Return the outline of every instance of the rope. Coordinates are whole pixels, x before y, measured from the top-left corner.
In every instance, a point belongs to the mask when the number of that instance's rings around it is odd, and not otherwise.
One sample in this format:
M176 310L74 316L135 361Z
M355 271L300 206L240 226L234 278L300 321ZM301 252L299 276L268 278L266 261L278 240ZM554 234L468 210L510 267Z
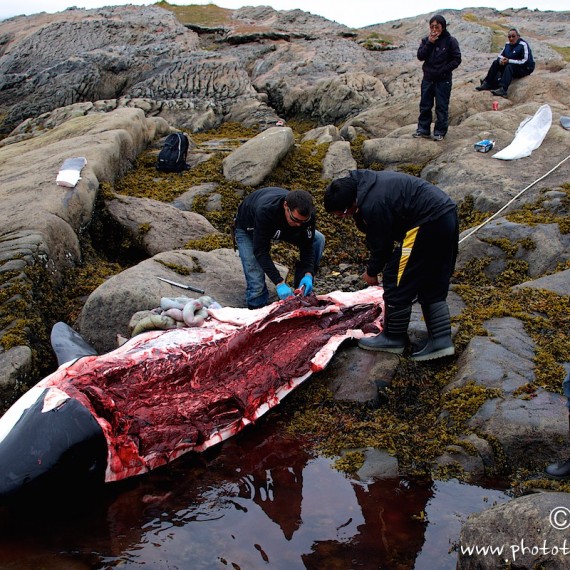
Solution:
M545 174L530 184L522 190L508 202L504 206L483 222L478 226L473 229L459 241L459 245L460 244L492 220L507 208L526 191L549 175L562 165L566 161L570 159L570 155L569 155L561 161L549 171Z

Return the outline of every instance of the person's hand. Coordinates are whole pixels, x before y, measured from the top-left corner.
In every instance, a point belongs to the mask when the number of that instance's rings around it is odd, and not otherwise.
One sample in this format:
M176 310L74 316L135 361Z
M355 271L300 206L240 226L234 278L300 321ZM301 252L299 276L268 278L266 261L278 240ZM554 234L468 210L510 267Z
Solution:
M439 35L436 31L430 31L430 33L428 37L428 41L431 43L436 43L434 42L438 39Z
M307 296L308 295L312 292L313 288L313 279L312 275L308 274L306 274L301 280L299 284L299 289L303 288L303 296Z
M294 296L293 290L285 283L283 282L276 286L276 291L278 296L280 300L283 300L288 298Z
M501 57L500 62L501 65L506 65L508 62L508 58L504 57Z
M378 277L376 276L370 276L366 271L362 274L362 278L369 286L379 285Z

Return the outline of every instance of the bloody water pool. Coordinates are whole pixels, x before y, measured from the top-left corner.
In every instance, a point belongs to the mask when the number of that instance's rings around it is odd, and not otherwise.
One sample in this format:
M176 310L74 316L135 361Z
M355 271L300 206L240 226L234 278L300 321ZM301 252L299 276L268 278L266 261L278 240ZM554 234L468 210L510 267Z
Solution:
M453 543L458 539L461 523L469 514L509 499L502 491L448 481L415 480L404 477L362 482L336 471L330 459L309 454L300 441L286 436L272 414L254 426L201 456L188 455L155 472L125 482L107 484L101 491L73 490L50 497L46 505L25 504L0 511L0 569L34 570L125 569L199 570L204 569L368 569L454 569L457 561Z

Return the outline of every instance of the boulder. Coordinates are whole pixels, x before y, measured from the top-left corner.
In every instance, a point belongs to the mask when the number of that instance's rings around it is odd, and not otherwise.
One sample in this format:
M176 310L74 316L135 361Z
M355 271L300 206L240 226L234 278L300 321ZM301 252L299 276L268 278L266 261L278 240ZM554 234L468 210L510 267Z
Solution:
M498 218L482 227L468 237L472 230L468 230L461 235L461 239L465 238L461 245L457 263L458 269L463 269L475 260L488 258L492 261L483 270L490 280L495 280L505 269L509 260L519 260L528 263L528 272L530 277L537 277L545 273L555 271L559 263L563 263L570 259L570 235L562 233L558 224L537 224L532 226L511 222L504 218Z
M117 196L116 198L106 201L106 208L111 218L124 229L132 240L141 246L148 255L152 256L161 252L183 248L188 241L202 238L219 232L202 216L193 212L182 211L174 206L150 199L125 196Z
M385 451L372 448L368 448L364 450L364 461L362 466L357 472L357 477L362 481L366 481L372 479L397 478L399 475L398 459Z
M333 125L326 125L326 126L314 128L305 133L302 138L302 142L313 140L317 145L324 144L328 144L342 140L342 138L337 127Z
M447 385L445 391L464 386L470 382L489 388L501 390L501 396L488 399L468 422L468 427L481 437L495 440L500 444L507 462L512 465L531 467L542 464L560 453L560 441L567 441L568 425L564 412L565 400L563 396L537 388L530 399L524 398L526 392L519 390L534 380L534 343L525 331L522 322L511 317L491 319L483 324L489 336L472 338L458 360L455 380Z
M534 280L522 283L513 287L513 290L516 290L525 288L542 289L553 292L563 297L570 298L570 269L568 269L551 275L547 275Z
M371 139L364 141L362 152L365 165L369 166L375 163L383 165L392 165L396 163L405 163L422 164L434 159L444 152L444 146L422 139L413 139L411 136L415 128L401 138L395 138L389 137L378 139Z
M357 168L357 164L351 153L350 143L347 141L338 141L331 143L324 158L321 178L325 180L332 180L347 176L349 171Z
M223 160L223 174L227 180L237 181L248 186L260 185L292 148L294 144L293 131L288 127L271 127L245 143Z
M181 195L176 198L172 203L173 206L184 211L192 211L195 199L200 196L211 196L218 186L217 183L203 183L189 189Z
M570 523L570 497L569 493L551 492L524 496L490 508L469 517L462 527L458 547L457 570L494 570L498 568L508 567L523 570L533 570L537 568L548 568L554 570L561 570L568 567L568 558L567 529Z

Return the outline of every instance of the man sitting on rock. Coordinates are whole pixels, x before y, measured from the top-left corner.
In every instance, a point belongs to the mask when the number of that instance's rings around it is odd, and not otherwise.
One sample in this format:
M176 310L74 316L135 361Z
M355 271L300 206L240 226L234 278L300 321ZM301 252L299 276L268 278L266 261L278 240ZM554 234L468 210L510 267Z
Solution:
M511 28L508 33L508 41L499 55L492 63L486 77L482 82L480 86L476 87L478 91L491 90L494 95L498 96L507 97L508 88L513 78L521 78L531 74L535 68L535 64L530 47L526 41L521 38L518 32L515 28Z
M269 295L265 281L266 274L276 286L277 296L282 300L294 295L293 289L286 284L276 267L270 255L272 241L285 241L298 246L300 251L300 259L296 266L293 286L302 290L302 294L306 296L313 290L313 277L319 264L324 249L325 241L323 234L315 230L315 217L313 199L310 193L303 190L290 191L275 186L257 190L247 196L239 206L235 222L234 234L246 280L246 302L249 309L256 309L269 304Z

